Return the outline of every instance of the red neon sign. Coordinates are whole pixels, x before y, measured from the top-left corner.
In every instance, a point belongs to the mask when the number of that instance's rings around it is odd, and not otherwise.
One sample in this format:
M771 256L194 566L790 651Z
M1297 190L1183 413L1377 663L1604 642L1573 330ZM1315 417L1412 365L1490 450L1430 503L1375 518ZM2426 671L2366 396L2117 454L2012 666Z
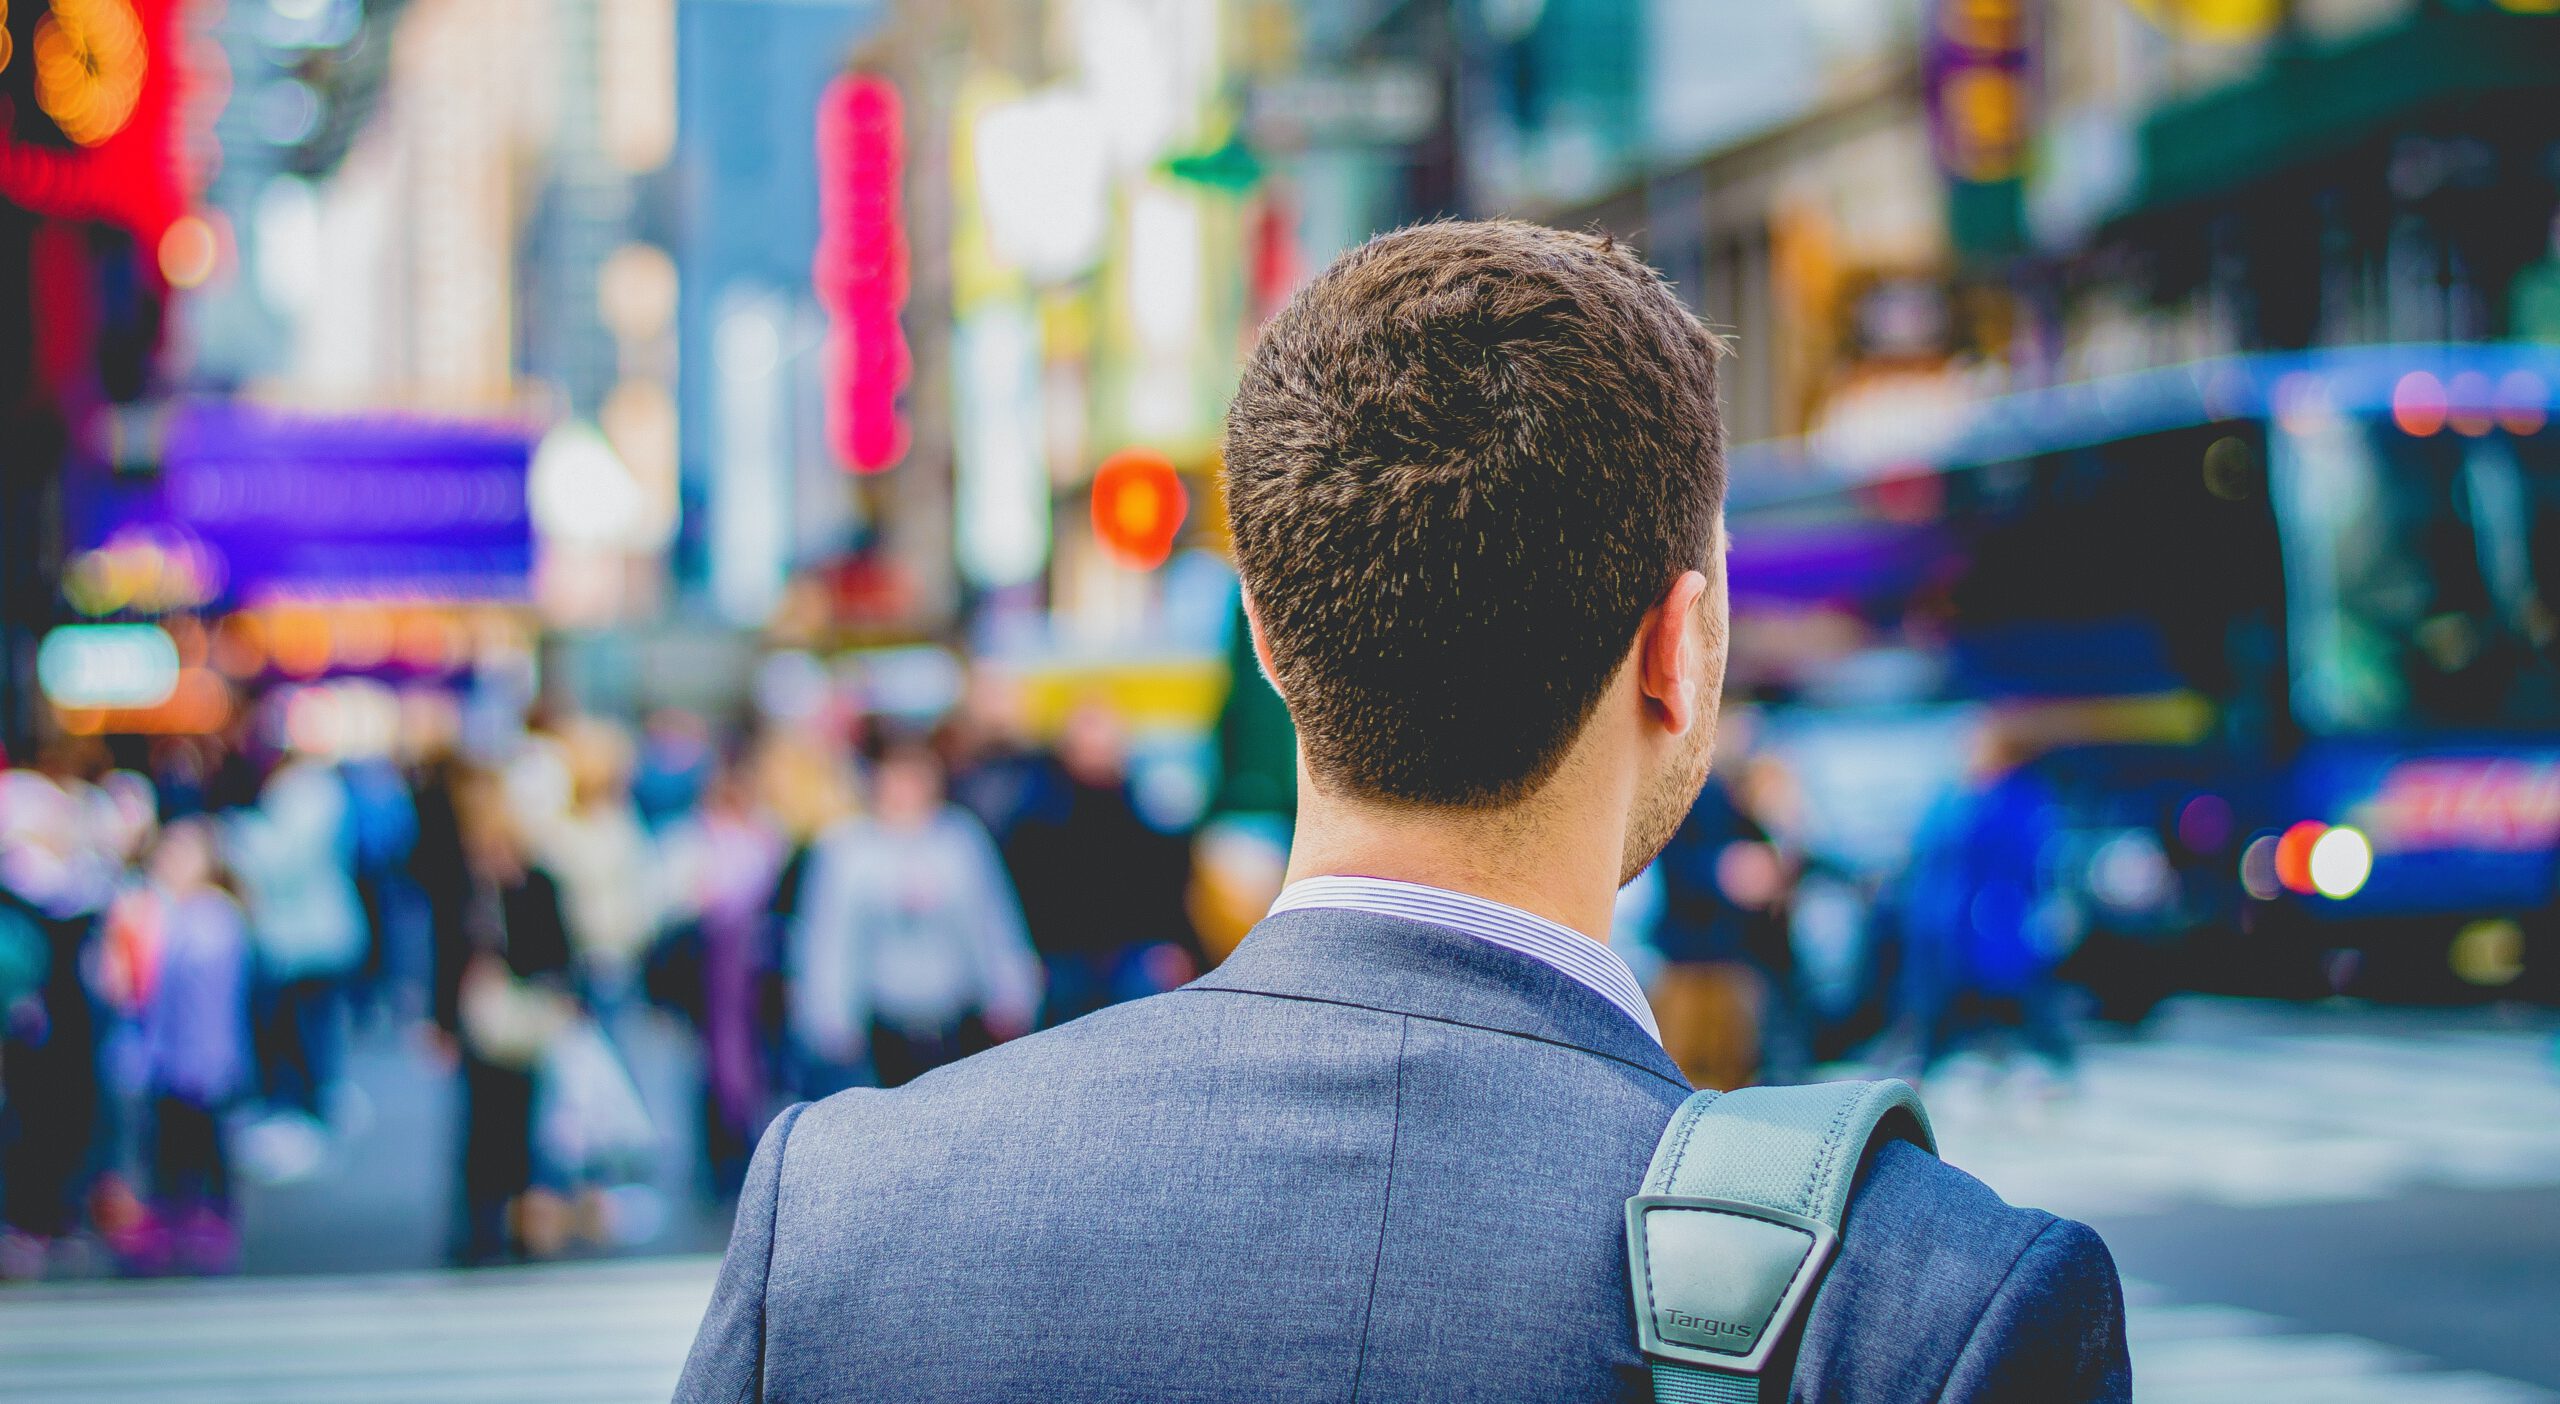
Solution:
M817 135L820 235L813 266L813 289L830 316L825 407L829 445L843 463L860 472L881 472L906 454L912 434L898 401L911 373L911 357L900 319L908 290L908 247L902 209L904 146L902 104L895 86L875 76L853 75L831 82L820 100Z
M2471 848L2515 853L2547 848L2560 839L2560 760L2519 757L2448 757L2406 761L2392 768L2366 812L2366 822L2378 847L2388 850L2430 850Z
M181 0L122 0L140 26L143 73L129 115L93 145L68 148L27 142L0 117L0 198L37 214L72 220L92 220L116 225L133 233L146 251L156 251L162 235L187 211L190 181L179 138L183 72L176 60L183 39L178 22Z

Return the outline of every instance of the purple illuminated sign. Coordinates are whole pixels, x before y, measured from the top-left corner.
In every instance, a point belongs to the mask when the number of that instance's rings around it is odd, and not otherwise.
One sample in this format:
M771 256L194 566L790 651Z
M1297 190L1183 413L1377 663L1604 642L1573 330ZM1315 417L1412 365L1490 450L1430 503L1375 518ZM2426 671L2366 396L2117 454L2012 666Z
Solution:
M163 426L157 478L136 482L93 479L73 483L69 507L75 549L93 548L139 532L181 535L202 544L218 565L227 604L249 604L288 599L394 599L521 600L528 594L534 550L525 483L536 435L525 426L392 416L322 416L208 401L175 407Z
M1923 79L1935 148L1941 168L1958 183L1988 184L2015 181L2022 175L2029 134L2033 94L2032 14L2026 0L1936 0L1929 8L1930 30L1923 47Z

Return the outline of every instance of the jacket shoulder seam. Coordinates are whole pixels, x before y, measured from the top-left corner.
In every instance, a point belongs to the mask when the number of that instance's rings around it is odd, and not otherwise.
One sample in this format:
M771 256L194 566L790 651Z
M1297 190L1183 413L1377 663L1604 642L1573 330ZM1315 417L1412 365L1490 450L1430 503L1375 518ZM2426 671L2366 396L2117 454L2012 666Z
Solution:
M1686 1083L1667 1076L1642 1062L1581 1044L1507 1028L1436 1015L1380 1007L1342 999L1219 986L1191 985L1167 993L1218 994L1267 998L1359 1009L1394 1017L1466 1029L1554 1047L1606 1060L1645 1074L1686 1095L1695 1090Z
M1359 1343L1355 1353L1355 1370L1350 1397L1356 1404L1365 1372L1368 1342L1392 1211L1396 1156L1400 1143L1402 1090L1404 1079L1406 1050L1412 1016L1399 1014L1399 1037L1387 1163L1382 1189L1376 1248L1367 1298L1364 1307Z

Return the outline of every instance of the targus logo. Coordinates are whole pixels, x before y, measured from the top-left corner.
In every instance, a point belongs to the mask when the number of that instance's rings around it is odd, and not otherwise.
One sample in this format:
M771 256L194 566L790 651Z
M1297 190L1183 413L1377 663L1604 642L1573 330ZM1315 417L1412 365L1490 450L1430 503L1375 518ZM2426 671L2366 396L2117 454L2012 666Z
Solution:
M1753 1334L1753 1328L1746 1325L1693 1315L1674 1309L1665 1309L1658 1314L1664 1328L1711 1336L1747 1337Z

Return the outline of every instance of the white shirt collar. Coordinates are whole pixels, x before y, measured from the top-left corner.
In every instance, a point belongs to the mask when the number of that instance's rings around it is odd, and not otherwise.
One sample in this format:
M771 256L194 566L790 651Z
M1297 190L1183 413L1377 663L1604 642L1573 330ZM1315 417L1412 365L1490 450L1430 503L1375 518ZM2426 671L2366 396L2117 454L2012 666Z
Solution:
M1627 963L1604 943L1537 914L1477 896L1412 882L1357 876L1317 876L1288 884L1271 907L1271 914L1314 908L1360 911L1427 923L1463 933L1537 960L1592 990L1633 1020L1659 1044L1662 1034L1641 986Z

